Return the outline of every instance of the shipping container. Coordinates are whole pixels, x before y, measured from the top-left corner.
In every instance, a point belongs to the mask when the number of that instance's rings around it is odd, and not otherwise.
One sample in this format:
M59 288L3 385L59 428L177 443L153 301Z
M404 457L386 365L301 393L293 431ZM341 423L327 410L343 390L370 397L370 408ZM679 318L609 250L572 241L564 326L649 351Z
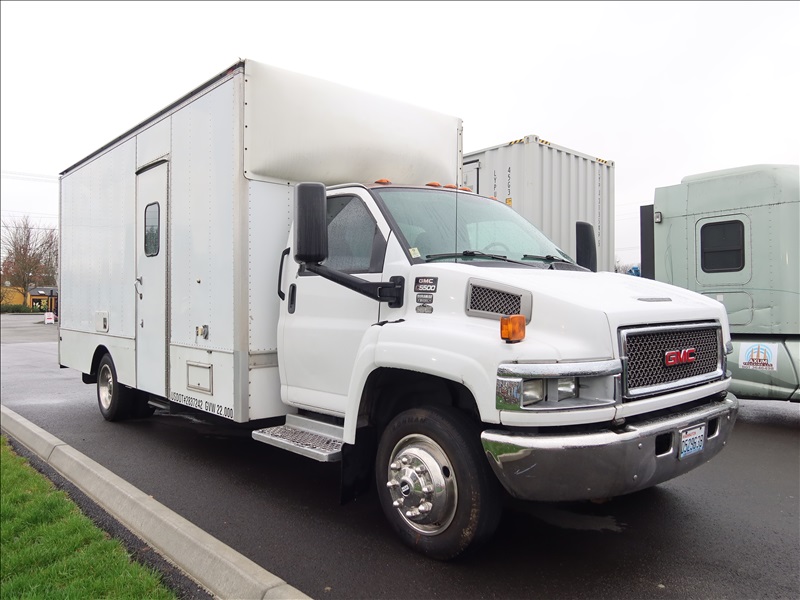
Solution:
M489 148L464 154L463 169L463 184L480 194L493 196L509 205L533 224L572 257L576 257L576 240L575 223L581 221L592 223L596 234L598 270L613 271L615 266L614 247L614 162L575 151L549 142L535 135L529 135L521 139Z

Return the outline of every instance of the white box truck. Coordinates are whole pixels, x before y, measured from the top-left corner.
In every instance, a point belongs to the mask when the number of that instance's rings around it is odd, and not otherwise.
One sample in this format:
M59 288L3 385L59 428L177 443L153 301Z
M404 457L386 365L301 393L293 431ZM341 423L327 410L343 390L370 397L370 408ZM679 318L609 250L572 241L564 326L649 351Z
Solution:
M684 177L679 184L655 189L654 204L642 209L643 244L652 250L645 265L647 253L643 252L643 273L658 280L690 289L723 303L727 311L734 349L729 365L732 375L731 392L745 398L800 402L800 239L797 232L800 221L800 168L796 165L761 164L723 170Z
M252 429L252 438L321 461L341 461L343 498L352 497L374 483L388 522L405 543L429 556L445 560L475 548L492 534L500 518L503 491L523 499L553 501L607 498L651 487L704 464L723 448L732 431L739 403L728 391L727 354L730 342L726 313L719 302L676 287L582 268L506 204L445 183L461 181L461 120L244 59L63 172L60 178L61 264L60 365L78 370L96 389L101 414L109 421L149 416L155 408L188 412Z
M572 257L577 257L577 245L576 222L586 222L593 226L596 236L597 269L604 271L615 271L614 212L614 162L589 155L557 145L534 134L508 143L464 154L463 167L463 184L480 194L496 198L506 203L528 220Z

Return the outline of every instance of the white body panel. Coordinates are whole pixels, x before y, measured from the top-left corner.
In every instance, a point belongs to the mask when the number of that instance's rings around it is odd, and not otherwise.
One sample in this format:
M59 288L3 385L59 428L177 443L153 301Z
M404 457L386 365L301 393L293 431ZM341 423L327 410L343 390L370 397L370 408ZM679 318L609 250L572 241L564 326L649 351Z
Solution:
M60 363L89 372L85 366L91 364L95 341L103 338L106 347L134 348L136 316L134 284L136 263L135 214L136 147L135 140L128 140L118 146L113 153L107 153L79 167L70 174L69 185L62 185L60 195L60 291L59 324L62 340L59 346ZM128 385L136 385L135 353L117 351L116 369L120 381Z
M530 135L511 143L464 154L464 184L481 195L492 196L509 205L533 224L572 257L576 256L575 221L584 221L593 224L596 238L598 270L613 271L615 266L614 249L614 163L571 150Z
M248 327L249 351L253 353L267 352L276 353L278 348L277 330L278 308L277 281L281 255L288 243L291 226L294 196L294 187L284 184L250 181L248 185L248 283L250 300ZM289 284L284 281L282 287L285 292ZM294 263L290 256L285 260Z
M435 180L444 183L455 183L461 180L461 119L388 99L248 60L246 64L245 149L245 172L249 178L277 178L286 181L318 181L328 185L351 182L372 182L385 177L400 182L424 183Z
M240 172L240 153L231 151L239 145L239 117L236 107L238 81L233 80L206 94L172 116L173 143L171 248L172 252L170 285L171 291L171 344L194 346L205 349L232 352L236 349L234 321L240 308L234 301L237 271L238 213L247 186ZM197 336L197 327L208 326L208 337Z

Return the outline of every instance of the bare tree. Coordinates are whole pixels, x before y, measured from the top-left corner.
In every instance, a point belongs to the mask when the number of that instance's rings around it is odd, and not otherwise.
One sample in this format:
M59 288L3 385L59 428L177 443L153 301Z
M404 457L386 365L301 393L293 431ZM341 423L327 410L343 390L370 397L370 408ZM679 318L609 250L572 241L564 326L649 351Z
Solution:
M56 286L59 242L58 231L53 228L42 227L33 222L28 215L16 219L2 221L2 266L3 282L10 281L11 285L23 289L24 300L27 305L29 289L34 286Z

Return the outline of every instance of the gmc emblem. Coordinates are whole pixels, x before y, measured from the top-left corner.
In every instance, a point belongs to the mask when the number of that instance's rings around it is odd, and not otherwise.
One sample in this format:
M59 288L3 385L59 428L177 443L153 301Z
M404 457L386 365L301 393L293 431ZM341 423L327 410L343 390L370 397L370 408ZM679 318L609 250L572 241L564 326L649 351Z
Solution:
M679 351L675 350L665 352L664 359L664 363L666 367L676 366L682 364L691 363L696 361L696 348L688 348Z

